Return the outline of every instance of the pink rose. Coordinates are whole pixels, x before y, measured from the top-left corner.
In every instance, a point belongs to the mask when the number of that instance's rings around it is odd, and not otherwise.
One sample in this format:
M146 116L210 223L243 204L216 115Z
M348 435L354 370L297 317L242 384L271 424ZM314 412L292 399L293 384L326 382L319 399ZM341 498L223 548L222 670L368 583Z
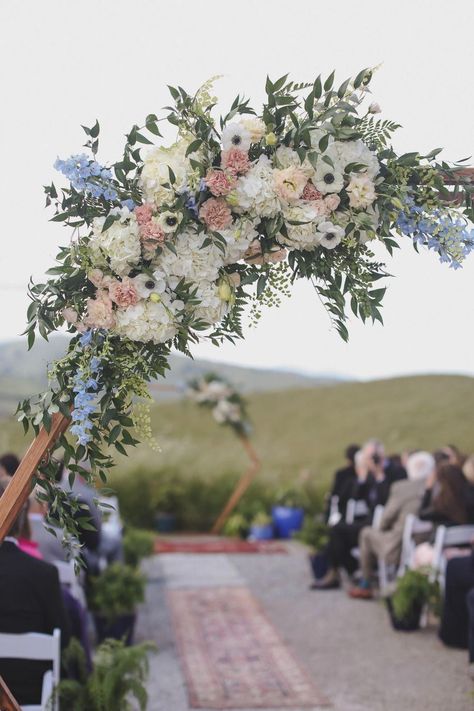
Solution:
M319 192L312 183L313 182L308 181L302 193L301 198L304 200L310 201L321 200L323 197L322 193Z
M227 174L221 170L210 169L205 178L205 183L212 194L217 197L227 195L234 187L236 182L235 177L232 173Z
M234 175L241 175L246 173L250 169L251 165L247 152L236 148L231 148L226 151L223 151L221 155L221 166L226 169Z
M223 198L209 198L201 207L199 213L200 218L210 230L220 230L228 228L232 222L232 217L231 210Z
M119 307L126 308L134 305L138 302L139 298L138 294L133 282L129 277L125 277L122 281L114 280L109 286L109 295L113 302L117 304Z
M326 207L329 211L333 211L336 210L340 203L340 199L338 195L336 194L330 194L324 199L324 203Z
M100 328L111 329L115 324L115 317L113 311L113 303L105 290L98 290L95 299L88 298L87 303L87 314L83 321L84 325L89 328Z
M152 217L153 213L152 207L147 204L142 204L144 205L137 206L134 211L135 216L137 221L139 225L143 225L150 221Z

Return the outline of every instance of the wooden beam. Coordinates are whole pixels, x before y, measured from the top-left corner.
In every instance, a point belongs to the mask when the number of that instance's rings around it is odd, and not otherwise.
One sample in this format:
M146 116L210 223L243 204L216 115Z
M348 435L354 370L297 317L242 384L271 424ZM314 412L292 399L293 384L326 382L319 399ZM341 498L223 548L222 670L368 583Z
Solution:
M20 707L12 695L2 677L0 675L0 711L21 711Z
M261 462L248 438L242 435L240 439L249 457L251 464L239 481L222 511L219 515L212 528L211 533L216 534L220 533L227 520L250 485L261 466Z
M0 498L0 544L5 537L24 506L31 492L33 477L42 461L47 457L61 435L65 432L69 425L70 419L59 413L55 413L52 418L51 427L49 432L42 428L25 455L15 473L11 478L5 491Z

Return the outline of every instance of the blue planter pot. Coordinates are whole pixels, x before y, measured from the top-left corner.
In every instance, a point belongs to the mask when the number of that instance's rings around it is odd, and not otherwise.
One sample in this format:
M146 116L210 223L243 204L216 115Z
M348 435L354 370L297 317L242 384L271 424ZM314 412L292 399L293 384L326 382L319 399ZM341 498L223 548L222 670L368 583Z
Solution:
M273 539L273 524L268 524L266 525L252 525L250 528L250 533L249 538L252 540L269 540Z
M272 509L272 516L276 532L279 538L289 539L294 532L301 530L304 518L304 510L300 508L295 508L283 506L274 506Z

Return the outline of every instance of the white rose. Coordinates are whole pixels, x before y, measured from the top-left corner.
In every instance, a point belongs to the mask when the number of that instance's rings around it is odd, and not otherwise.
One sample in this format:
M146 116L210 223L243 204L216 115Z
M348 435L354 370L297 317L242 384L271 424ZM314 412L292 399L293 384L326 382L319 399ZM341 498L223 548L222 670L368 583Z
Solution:
M349 194L349 202L351 207L356 208L368 208L376 199L375 187L373 181L365 174L353 174L349 184L346 189Z

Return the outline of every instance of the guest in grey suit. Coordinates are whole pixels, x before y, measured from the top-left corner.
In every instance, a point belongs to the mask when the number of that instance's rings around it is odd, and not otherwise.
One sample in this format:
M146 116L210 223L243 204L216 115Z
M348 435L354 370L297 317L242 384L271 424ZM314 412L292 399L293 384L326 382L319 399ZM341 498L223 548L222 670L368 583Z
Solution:
M372 593L370 580L375 558L382 558L389 564L398 564L400 558L405 520L408 514L414 514L418 512L423 495L426 481L433 473L435 468L435 461L432 455L427 452L420 451L413 454L408 458L406 467L408 479L393 483L390 493L382 518L380 528L366 527L362 529L359 538L360 560L362 579L360 584L350 590L351 597L367 599L372 598Z

